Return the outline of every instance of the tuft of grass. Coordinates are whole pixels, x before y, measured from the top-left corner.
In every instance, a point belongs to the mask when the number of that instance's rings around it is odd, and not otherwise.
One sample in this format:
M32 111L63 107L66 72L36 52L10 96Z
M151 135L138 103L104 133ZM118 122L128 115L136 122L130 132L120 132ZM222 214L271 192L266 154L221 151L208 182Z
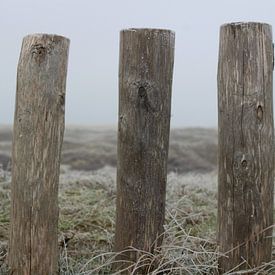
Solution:
M166 217L164 229L162 246L153 254L130 247L127 249L135 251L139 254L138 262L130 262L126 271L130 274L144 274L144 268L156 267L147 273L152 275L163 274L218 274L218 258L225 255L220 255L217 248L216 237L217 185L217 175L214 171L210 173L190 173L179 175L171 172L168 177ZM85 180L85 188L80 192L67 192L63 195L75 197L78 205L80 196L85 211L94 210L94 215L87 214L88 219L84 218L78 221L86 226L72 226L71 230L76 233L75 238L62 248L60 260L61 274L71 275L114 274L120 274L123 270L112 272L112 267L116 260L117 254L112 252L114 231L115 205L115 190L114 181L115 173L111 173L111 177L100 180L98 176L96 181L94 175L90 174L90 182ZM271 274L274 270L274 261L250 271L254 274ZM82 228L86 228L83 232L89 228L94 230L94 234L100 233L99 239L92 238L91 232L84 236L80 234ZM74 242L78 243L82 240L85 242L74 255ZM244 274L248 271L238 271L232 270L225 275ZM93 225L94 218L97 220L101 233ZM101 209L99 216L96 209ZM105 173L103 169L101 175Z
M131 263L130 268L132 273L138 274L139 270L146 265L158 266L151 274L214 274L217 270L217 249L215 241L216 217L216 204L215 183L216 173L200 174L191 174L179 175L171 172L168 177L166 219L163 245L154 255L144 251L138 251L140 256L138 263ZM70 232L74 232L74 236L62 247L60 262L61 274L113 274L111 268L116 258L116 254L112 252L114 232L115 206L115 171L110 168L106 168L111 176L100 180L99 175L106 174L102 169L96 177L94 173L84 172L78 176L77 187L69 182L66 183L66 189L61 187L60 203L62 206L60 220L60 232L66 236Z
M208 173L190 173L182 174L172 173L168 174L166 213L162 246L153 254L130 247L129 249L137 252L139 256L137 262L131 262L128 268L128 274L144 274L142 270L146 267L151 275L166 274L180 275L185 274L217 274L219 255L216 242L217 180L216 172ZM111 269L116 260L117 254L112 252L113 247L115 223L115 177L116 173L115 168L105 167L97 171L77 171L71 170L66 166L62 166L62 171L60 179L59 202L60 206L59 233L59 245L60 253L59 266L61 275L121 274L121 270L116 273ZM6 175L4 182L0 182L0 222L0 274L8 274L6 262L9 219L10 191L9 185L10 175ZM254 274L272 274L275 270L275 261L253 270ZM225 274L243 274L248 271L232 271Z

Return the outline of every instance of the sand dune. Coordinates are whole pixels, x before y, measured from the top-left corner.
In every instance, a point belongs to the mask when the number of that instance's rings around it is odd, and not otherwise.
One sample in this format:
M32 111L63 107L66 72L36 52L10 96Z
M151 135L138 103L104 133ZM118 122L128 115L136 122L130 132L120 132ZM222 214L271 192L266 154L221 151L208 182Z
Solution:
M94 171L102 168L106 165L116 167L116 149L117 135L115 127L85 127L71 126L66 129L63 146L62 159L62 164L68 165L73 169L77 170ZM168 168L169 172L173 171L179 173L194 171L207 172L215 170L217 162L217 131L214 129L198 128L188 128L184 129L171 129ZM5 169L9 168L12 134L11 127L3 126L0 129L0 163Z

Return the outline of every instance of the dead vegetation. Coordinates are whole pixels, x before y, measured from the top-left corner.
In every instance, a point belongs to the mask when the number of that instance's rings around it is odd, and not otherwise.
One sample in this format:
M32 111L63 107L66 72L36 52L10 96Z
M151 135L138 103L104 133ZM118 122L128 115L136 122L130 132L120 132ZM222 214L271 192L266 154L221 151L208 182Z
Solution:
M70 129L66 134L63 153L63 164L61 169L59 195L60 213L59 226L60 274L69 275L116 274L110 271L116 255L112 252L115 221L115 203L116 191L115 184L116 170L112 161L104 163L108 156L115 159L115 151L116 137L115 130L94 129ZM139 251L139 262L131 264L132 274L138 274L141 267L145 265L155 267L150 274L216 274L218 254L216 240L217 186L216 159L216 131L203 129L188 129L184 130L173 130L171 134L170 159L170 171L168 175L166 219L163 245L154 255L144 251ZM10 172L1 170L0 178L0 274L7 272L5 261L7 250L10 198ZM255 271L251 274L272 274L275 269L275 261ZM6 134L7 139L1 138L0 146L9 145L10 135ZM97 166L89 170L84 168L92 163L90 158L94 158ZM82 165L72 164L78 162L82 161ZM97 162L98 158L102 160L98 166ZM230 274L240 274L233 271Z
M94 171L102 168L106 165L116 167L116 145L117 137L115 128L107 128L101 127L97 128L81 127L68 127L66 131L63 145L62 162L65 165L69 165L71 169L76 170ZM171 132L169 153L168 166L168 171L180 173L193 171L200 172L209 172L215 169L217 162L216 158L217 152L217 133L215 129L193 128L185 129L173 129ZM10 127L0 127L0 163L2 163L5 169L8 165L10 159L12 132Z

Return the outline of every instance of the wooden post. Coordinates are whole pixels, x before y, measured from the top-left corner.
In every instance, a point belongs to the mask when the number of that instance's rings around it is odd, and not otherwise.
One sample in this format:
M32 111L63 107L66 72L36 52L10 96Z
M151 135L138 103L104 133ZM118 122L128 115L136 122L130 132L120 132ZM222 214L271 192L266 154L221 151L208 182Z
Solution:
M239 269L253 268L271 260L273 209L274 149L273 109L272 90L273 58L272 33L271 25L256 23L233 23L222 26L220 32L220 41L218 75L219 142L219 183L218 206L218 220L219 228L218 237L220 252L225 253L228 257L221 257L219 263L221 274L239 265Z
M11 273L17 275L34 275L57 274L58 270L58 188L59 177L60 156L64 130L65 88L66 80L69 40L61 36L44 34L27 35L23 40L17 74L17 80L16 103L13 134L12 165L11 218L9 255L8 260Z
M121 31L120 36L119 98L118 150L117 187L117 207L115 241L115 250L119 252L131 246L146 251L153 251L155 246L159 245L162 240L163 227L165 211L165 200L167 169L167 161L169 138L172 82L174 55L174 45L175 35L171 30L147 29L129 29ZM119 259L136 260L136 253L126 253Z

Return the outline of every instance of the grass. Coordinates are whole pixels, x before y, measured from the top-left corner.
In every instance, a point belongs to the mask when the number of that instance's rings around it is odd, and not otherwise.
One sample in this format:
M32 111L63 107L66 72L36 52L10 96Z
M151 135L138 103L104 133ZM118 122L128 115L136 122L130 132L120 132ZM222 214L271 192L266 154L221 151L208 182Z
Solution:
M111 267L116 255L112 252L115 223L115 168L106 167L96 172L80 171L74 171L63 165L60 181L59 203L60 207L59 232L60 260L60 274L68 275L85 274L111 274ZM177 175L176 173L170 173L168 177L166 221L163 246L156 256L140 251L141 259L138 264L132 263L137 270L142 262L158 262L158 268L151 274L160 274L165 270L173 270L173 274L183 274L184 269L189 274L211 274L217 269L217 263L215 237L215 230L216 226L215 215L216 209L215 188L216 176L214 172L202 175L196 174ZM9 174L7 174L6 181L2 182L0 219L2 220L1 224L0 239L2 243L3 250L6 251L8 235L9 215ZM199 267L199 273L194 272Z
M107 167L95 172L81 171L73 171L64 165L61 170L59 199L60 207L59 232L60 264L60 275L116 274L110 270L117 254L112 252L114 236L115 204L115 168ZM162 247L153 254L143 251L139 251L139 261L131 264L132 274L139 274L140 268L144 265L156 265L156 269L151 272L152 275L163 274L217 274L217 262L219 255L217 251L216 236L216 218L217 200L216 187L217 177L215 172L202 174L198 173L177 174L173 173L168 174L166 216L164 238ZM0 274L6 274L6 267L4 263L7 247L9 216L9 186L10 176L8 172L4 180L0 183L1 208L0 219L2 220L0 228L0 259L1 265ZM254 270L252 274L272 274L275 269L275 262L270 262L268 273L262 270L258 271ZM242 274L233 271L226 274Z
M66 133L63 154L63 164L61 168L59 196L60 213L59 222L59 247L60 253L59 266L61 275L76 275L113 274L111 268L116 258L116 254L112 252L113 248L115 223L115 205L116 193L115 182L116 172L115 165L116 155L115 151L116 135L114 130L107 130L75 129L71 128ZM184 130L172 130L171 135L171 140L166 201L166 215L163 238L163 244L154 255L144 251L138 251L139 255L138 261L131 264L132 274L142 274L140 270L143 265L154 265L156 269L151 271L151 275L164 274L201 274L216 274L218 269L217 263L219 255L216 240L217 189L216 156L216 130L186 129ZM10 172L0 172L0 274L7 274L7 268L5 262L7 251L10 203ZM0 137L0 152L6 162L10 146L10 131ZM271 274L275 272L275 260L250 272L253 274ZM234 270L225 275L245 274Z

